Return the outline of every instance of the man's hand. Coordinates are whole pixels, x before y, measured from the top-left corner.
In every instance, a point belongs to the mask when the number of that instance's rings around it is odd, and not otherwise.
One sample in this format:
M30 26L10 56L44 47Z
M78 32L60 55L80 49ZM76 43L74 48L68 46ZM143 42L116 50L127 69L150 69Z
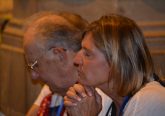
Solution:
M97 93L95 89L91 87L83 86L79 84L75 84L74 86L70 88L66 94L66 96L64 98L64 103L66 107L67 111L68 112L70 116L97 116L101 110L102 108L102 103L101 96Z

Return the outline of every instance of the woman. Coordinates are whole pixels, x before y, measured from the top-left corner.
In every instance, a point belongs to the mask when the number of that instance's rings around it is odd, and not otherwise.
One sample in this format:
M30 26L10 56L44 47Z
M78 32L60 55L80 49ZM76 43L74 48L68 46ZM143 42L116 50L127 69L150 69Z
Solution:
M155 74L152 60L148 49L144 40L144 37L139 28L134 21L126 17L121 16L112 14L113 15L104 16L90 24L85 33L84 38L82 42L82 49L78 53L75 59L75 65L77 66L79 77L79 81L82 85L78 84L69 89L64 99L65 101L65 105L68 106L69 113L74 116L74 111L80 112L80 115L83 111L87 114L82 115L97 115L99 111L100 97L99 99L98 95L92 87L98 87L104 91L108 96L112 98L114 102L114 106L111 115L138 116L165 116L165 89L160 83L158 78ZM89 107L90 105L95 103L98 107L93 106ZM74 105L79 106L74 108ZM116 109L114 112L114 107ZM88 108L85 107L88 106Z

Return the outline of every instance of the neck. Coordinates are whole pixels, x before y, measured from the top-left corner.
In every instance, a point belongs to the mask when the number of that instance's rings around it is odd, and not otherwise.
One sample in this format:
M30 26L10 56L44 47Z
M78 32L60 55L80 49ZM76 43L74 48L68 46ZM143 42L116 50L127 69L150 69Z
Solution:
M117 112L117 116L119 114L120 108L122 104L123 100L123 97L119 96L114 88L112 88L112 86L110 84L106 83L105 84L99 85L98 88L99 88L112 99L115 104L115 105Z
M53 90L51 89L53 95L55 93L59 95L60 96L64 97L65 96L68 89L63 89L59 90L61 89L56 90L58 89Z

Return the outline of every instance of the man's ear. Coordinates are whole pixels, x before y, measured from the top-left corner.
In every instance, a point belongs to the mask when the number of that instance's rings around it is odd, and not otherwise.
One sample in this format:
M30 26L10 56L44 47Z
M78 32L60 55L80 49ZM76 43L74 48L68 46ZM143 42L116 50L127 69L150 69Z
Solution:
M62 48L53 48L53 52L57 57L60 61L66 60L67 56L66 51L66 49Z

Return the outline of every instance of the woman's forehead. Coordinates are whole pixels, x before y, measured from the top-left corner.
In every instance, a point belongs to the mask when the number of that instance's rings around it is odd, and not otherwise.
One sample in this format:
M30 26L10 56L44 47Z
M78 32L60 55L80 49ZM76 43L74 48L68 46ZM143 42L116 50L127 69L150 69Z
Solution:
M87 33L84 37L83 41L82 39L82 45L81 43L82 47L89 48L95 46L94 44L93 37L92 33Z

